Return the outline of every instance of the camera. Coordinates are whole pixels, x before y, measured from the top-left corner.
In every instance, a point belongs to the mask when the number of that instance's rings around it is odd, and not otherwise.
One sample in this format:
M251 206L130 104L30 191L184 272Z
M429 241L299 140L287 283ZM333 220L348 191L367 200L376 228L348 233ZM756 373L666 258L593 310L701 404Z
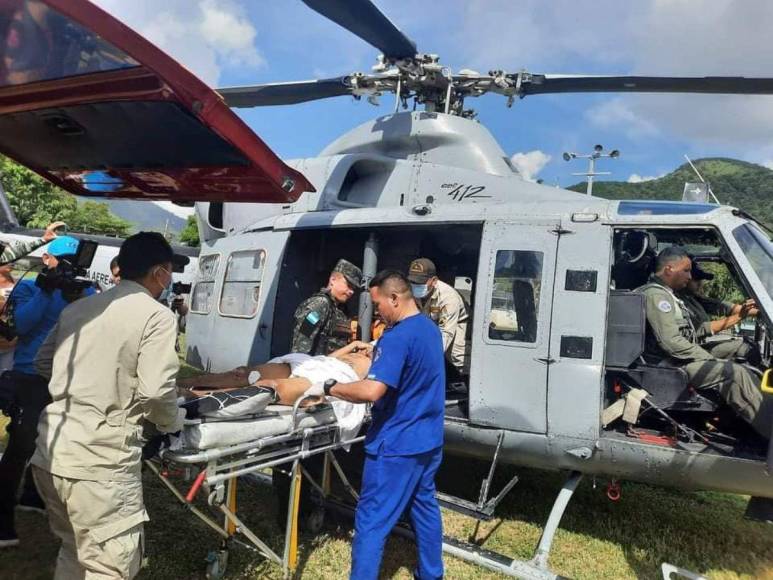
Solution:
M88 270L92 263L98 246L97 242L86 240L80 240L77 251L74 256L60 259L58 265L52 269L47 269L40 273L36 279L36 285L44 291L50 293L57 289L61 290L63 296L69 303L80 297L82 292L93 285L93 281L87 277Z
M190 294L192 288L192 284L188 283L188 284L181 282L174 282L171 290L172 294L179 296L186 294Z

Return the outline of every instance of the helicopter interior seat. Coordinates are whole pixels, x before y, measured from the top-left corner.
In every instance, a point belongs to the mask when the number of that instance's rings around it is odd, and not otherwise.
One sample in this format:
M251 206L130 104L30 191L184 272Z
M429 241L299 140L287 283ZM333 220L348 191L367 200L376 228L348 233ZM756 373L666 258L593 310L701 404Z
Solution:
M613 378L622 377L649 393L649 400L664 411L714 412L718 405L689 387L687 374L682 368L673 366L666 361L653 359L644 354L647 328L644 296L640 293L621 290L612 290L610 296L606 345L606 359L605 366L609 376Z
M645 284L654 268L658 241L654 233L637 230L616 232L614 242L615 261L612 270L612 279L616 290L631 290Z
M522 340L535 341L537 333L537 316L535 294L534 288L530 282L523 280L513 279L512 289L513 303L518 323L518 333Z

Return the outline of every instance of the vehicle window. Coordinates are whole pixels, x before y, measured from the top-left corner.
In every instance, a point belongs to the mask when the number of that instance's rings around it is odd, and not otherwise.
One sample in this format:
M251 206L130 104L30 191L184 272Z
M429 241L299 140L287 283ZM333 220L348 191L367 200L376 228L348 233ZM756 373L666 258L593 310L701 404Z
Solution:
M490 307L488 332L491 339L532 343L536 341L538 324L537 316L539 308L540 291L544 256L542 252L513 250L499 250L496 254L493 290Z
M191 297L191 312L201 314L207 314L211 311L215 289L215 279L220 259L220 254L213 254L199 257L199 267Z
M14 9L4 16L0 25L0 54L3 64L0 68L0 86L20 85L49 80L135 67L139 64L126 54L79 24L40 2L32 0L17 2Z
M258 306L265 259L265 252L261 250L235 251L229 256L220 300L220 313L225 316L244 317L251 317L255 315Z

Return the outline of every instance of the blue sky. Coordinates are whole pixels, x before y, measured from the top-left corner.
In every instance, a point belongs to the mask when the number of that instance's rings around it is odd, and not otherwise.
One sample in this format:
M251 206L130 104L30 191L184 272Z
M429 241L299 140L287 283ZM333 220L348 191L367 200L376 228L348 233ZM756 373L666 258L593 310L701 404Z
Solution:
M376 5L425 52L440 54L441 62L455 70L469 68L483 72L494 69L551 73L773 76L773 55L767 39L773 24L773 3L766 0L643 0L634 1L606 0L376 0ZM662 175L684 162L683 157L730 156L773 167L773 97L601 94L533 96L506 108L504 98L493 95L468 101L508 155L515 155L527 176L566 186L579 180L570 174L586 169L582 162L565 163L561 157L563 151L588 152L597 143L622 151L620 159L604 162L599 169L613 172L608 179L631 180ZM370 71L378 51L295 0L97 0L98 4L152 40L214 87L296 80ZM393 99L384 95L380 108L345 97L292 106L263 108L237 112L281 156L287 158L313 156L337 136L363 122L393 110Z

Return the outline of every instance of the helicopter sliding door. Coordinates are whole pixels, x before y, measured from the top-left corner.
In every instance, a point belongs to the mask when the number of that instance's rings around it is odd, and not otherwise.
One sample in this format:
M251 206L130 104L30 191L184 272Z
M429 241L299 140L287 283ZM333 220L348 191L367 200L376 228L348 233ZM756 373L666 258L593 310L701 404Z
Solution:
M189 364L211 371L223 371L254 362L262 362L269 359L278 273L289 233L270 230L225 237L201 248L199 273L191 293L191 312L188 318L186 359Z
M541 434L547 432L547 390L550 353L550 325L558 236L553 232L559 223L546 221L519 221L491 221L485 224L479 266L478 280L479 298L476 302L470 377L469 417L470 423Z

